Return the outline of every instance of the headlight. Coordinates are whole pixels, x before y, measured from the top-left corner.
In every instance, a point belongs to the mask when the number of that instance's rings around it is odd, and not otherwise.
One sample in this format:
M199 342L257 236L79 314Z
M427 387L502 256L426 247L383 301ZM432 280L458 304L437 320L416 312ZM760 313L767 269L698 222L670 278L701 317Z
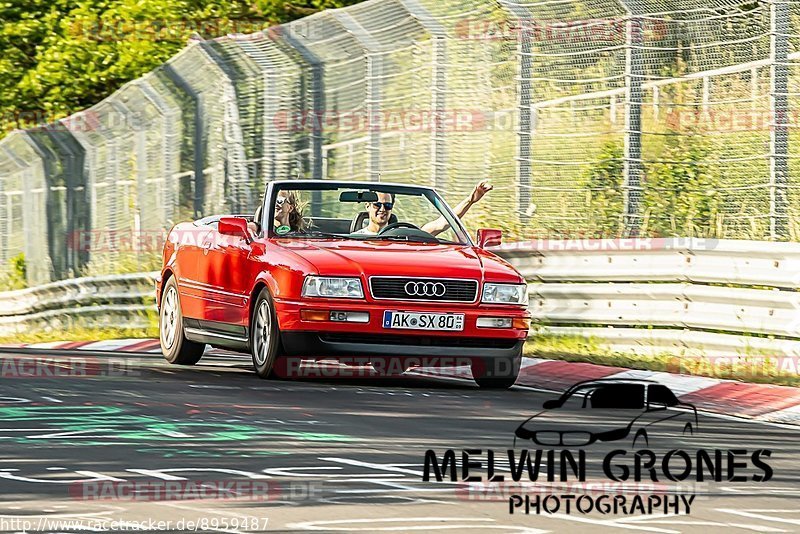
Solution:
M482 303L528 305L528 291L527 284L505 284L485 283L482 297Z
M340 278L328 277L308 276L305 280L302 292L302 297L346 298L363 298L364 296L360 278Z

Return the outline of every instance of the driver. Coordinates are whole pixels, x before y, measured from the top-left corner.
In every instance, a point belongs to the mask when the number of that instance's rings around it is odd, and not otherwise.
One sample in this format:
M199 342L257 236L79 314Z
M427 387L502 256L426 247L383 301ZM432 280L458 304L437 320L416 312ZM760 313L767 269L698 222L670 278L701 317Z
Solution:
M378 201L366 203L366 209L370 219L369 225L353 233L363 235L377 235L388 223L394 204L394 194L377 192ZM459 219L463 217L473 205L480 201L493 187L488 180L483 180L476 185L471 194L454 208L454 213ZM435 236L446 230L449 226L443 215L425 225L420 229Z

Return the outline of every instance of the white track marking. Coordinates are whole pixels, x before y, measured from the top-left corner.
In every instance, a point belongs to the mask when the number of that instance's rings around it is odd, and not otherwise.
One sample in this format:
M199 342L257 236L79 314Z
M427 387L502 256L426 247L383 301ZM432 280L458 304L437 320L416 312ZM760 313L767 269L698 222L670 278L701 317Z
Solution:
M77 350L84 351L114 351L119 350L125 347L140 343L145 340L139 339L124 339L120 340L107 340L94 342L78 347Z
M770 516L759 513L755 513L751 511L742 510L725 508L720 508L715 510L729 514L733 514L749 518L790 524L795 525L800 525L800 520L796 519L790 519ZM778 510L770 512L779 512Z

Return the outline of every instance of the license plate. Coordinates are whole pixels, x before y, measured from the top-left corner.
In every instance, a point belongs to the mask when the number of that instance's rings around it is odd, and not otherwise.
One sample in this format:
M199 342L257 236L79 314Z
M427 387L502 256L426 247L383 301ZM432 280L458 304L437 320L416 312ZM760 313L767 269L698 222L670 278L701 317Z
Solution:
M464 314L446 313L420 313L393 311L384 311L383 322L383 328L396 329L431 330L448 331L459 331L463 330L464 322Z

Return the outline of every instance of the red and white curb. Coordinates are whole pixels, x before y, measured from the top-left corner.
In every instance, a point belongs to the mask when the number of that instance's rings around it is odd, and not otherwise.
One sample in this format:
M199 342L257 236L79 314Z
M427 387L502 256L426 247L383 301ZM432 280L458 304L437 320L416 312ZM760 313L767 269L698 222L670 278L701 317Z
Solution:
M604 378L631 378L653 380L668 386L681 401L693 404L702 411L778 423L800 424L800 388L763 384L758 384L662 372L629 369L584 363L532 358L524 358L517 385L555 392L560 392L580 381ZM155 339L124 339L93 342L54 342L23 345L4 345L4 349L13 348L59 350L76 350L90 352L160 353L159 341ZM471 379L471 371L466 367L451 368L421 368L408 372L413 374L465 379ZM224 354L224 352L211 349L211 353Z

